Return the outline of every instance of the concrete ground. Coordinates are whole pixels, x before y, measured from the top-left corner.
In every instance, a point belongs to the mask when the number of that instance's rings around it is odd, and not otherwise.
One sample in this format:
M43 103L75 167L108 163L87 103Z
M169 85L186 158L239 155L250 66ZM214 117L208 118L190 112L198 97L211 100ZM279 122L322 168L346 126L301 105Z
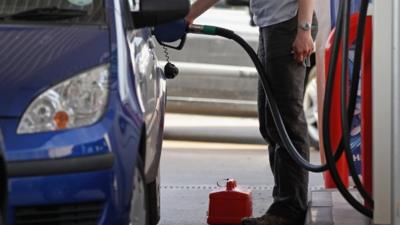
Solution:
M201 225L206 224L208 205L208 194L217 188L217 181L227 178L235 178L240 186L251 189L253 194L253 211L254 215L260 215L264 213L272 201L271 197L273 184L273 177L270 171L265 146L259 145L228 144L173 141L166 141L164 144L161 166L161 210L162 212L160 225ZM322 176L319 174L310 174L310 190L320 190L322 187ZM319 162L319 152L313 151L311 155L314 162Z
M217 181L227 178L235 178L240 186L251 190L253 195L253 215L258 216L263 214L272 202L273 177L269 167L268 158L265 145L258 132L258 121L254 118L218 117L199 116L176 114L167 114L165 137L161 162L161 218L160 225L207 225L208 196L210 192L217 189ZM341 196L337 191L327 191L323 189L323 179L321 174L310 173L310 181L309 185L311 204L307 225L362 225L369 224L369 220L353 209ZM320 164L320 156L318 151L311 149L311 162Z

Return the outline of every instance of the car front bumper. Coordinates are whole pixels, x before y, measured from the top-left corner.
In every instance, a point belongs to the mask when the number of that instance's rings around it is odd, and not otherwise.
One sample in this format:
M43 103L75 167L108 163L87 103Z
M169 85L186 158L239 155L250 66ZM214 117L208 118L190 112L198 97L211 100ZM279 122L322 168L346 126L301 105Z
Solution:
M130 200L132 196L132 182L140 145L141 127L142 126L140 117L129 117L115 112L111 114L105 115L103 119L92 126L64 131L24 135L15 134L18 121L14 119L8 119L0 118L0 125L2 129L3 147L6 151L7 168L9 177L9 188L7 220L7 225L21 224L25 225L34 224L91 224L95 225L116 224L127 224L129 217Z

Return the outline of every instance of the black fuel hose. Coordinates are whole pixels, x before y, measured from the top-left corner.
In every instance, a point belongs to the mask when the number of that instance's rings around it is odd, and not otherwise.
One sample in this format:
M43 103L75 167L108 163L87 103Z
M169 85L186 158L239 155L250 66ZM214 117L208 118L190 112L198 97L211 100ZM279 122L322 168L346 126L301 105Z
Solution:
M230 30L218 27L212 26L190 25L189 32L210 35L214 35L223 37L234 40L236 42L245 50L252 60L258 72L260 80L268 100L269 108L273 117L279 136L282 141L283 147L287 149L290 156L296 163L304 168L309 171L314 172L322 172L328 170L328 164L318 165L314 165L310 163L300 155L296 148L293 144L287 132L284 124L277 104L273 95L268 81L265 74L265 70L256 53L247 42ZM336 152L334 157L336 162L340 157L343 151L342 145Z
M337 186L337 188L342 195L349 203L354 208L361 213L368 217L372 218L373 214L372 210L364 206L353 197L351 193L347 189L343 183L336 168L334 159L332 157L332 151L330 137L329 120L330 116L333 87L334 76L336 72L336 65L339 49L339 44L341 40L340 30L344 29L342 21L341 23L337 24L334 43L333 47L334 51L332 52L331 61L329 67L328 78L326 84L325 95L325 99L323 109L323 141L326 159L329 166L329 170L335 183ZM340 0L340 10L339 15L346 16L344 12L348 12L348 5L346 0ZM354 60L362 60L360 58Z
M287 132L276 102L265 74L265 70L257 55L248 43L239 36L234 33L233 31L218 27L210 26L191 25L189 28L191 33L198 33L221 36L235 41L245 50L252 60L258 72L260 80L268 100L269 108L273 117L279 135L282 141L283 147L287 148L289 154L294 161L309 171L316 172L320 172L324 171L328 169L328 165L315 165L311 164L300 155L296 148L293 144ZM336 153L336 158L339 159L340 155Z
M351 89L356 89L358 90L360 78L361 59L362 55L364 39L363 32L364 34L369 2L367 0L362 0L360 10L359 22L357 30L357 34L356 42L355 57L354 65L352 73L353 78L352 79ZM370 204L373 209L374 203L372 198L364 188L359 189L361 195L363 196L366 201ZM355 175L353 179L356 185L363 187L357 175ZM352 96L350 96L349 106L356 106L355 102L351 102L356 100L356 98L352 98ZM352 161L352 157L346 157L351 164ZM354 163L349 165L350 168L354 168ZM355 93L350 93L356 95L357 95L356 91Z
M188 32L209 35L221 36L236 41L247 53L251 58L258 72L261 82L270 105L270 109L274 119L280 137L283 142L285 148L288 149L289 154L294 161L309 171L314 172L322 172L328 170L328 164L316 165L311 164L300 155L295 148L290 138L287 133L284 125L277 105L272 95L268 80L266 78L263 65L262 65L253 49L239 36L234 33L233 31L218 27L201 25L190 25ZM335 162L339 160L344 150L343 138L341 139L334 155ZM351 88L350 102L356 102L358 85L357 88ZM338 26L342 24L343 10L340 9L344 7L339 6L339 14L337 22ZM350 105L348 113L350 115L354 115L355 105ZM340 36L343 29L337 29L336 35ZM338 58L333 58L335 66ZM349 126L351 125L351 121L349 121ZM338 44L336 44L336 48L338 48Z
M343 18L345 15L345 2L342 0L340 5L339 5L337 25L333 47L332 60L330 64L327 85L324 107L324 115L328 112L328 117L324 116L324 140L327 138L327 143L324 142L324 147L329 150L324 152L327 160L327 164L321 165L312 165L299 154L292 142L286 130L276 102L274 98L268 81L266 77L264 68L257 55L254 51L240 36L236 35L233 31L222 28L212 26L192 25L189 28L189 32L210 35L215 35L234 40L236 42L245 50L252 60L257 70L269 104L269 108L273 116L274 122L276 126L283 145L287 150L292 159L298 164L307 170L313 172L322 172L329 169L335 182L337 185L339 190L348 202L356 209L367 216L372 217L372 211L360 204L351 194L344 185L338 173L335 163L340 157L344 149L343 136L341 139L333 157L330 140L329 129L330 108L332 99L332 93L334 77L339 49L339 45L342 34L343 22ZM350 127L352 122L352 117L354 114L358 85L356 86L352 85L350 97L350 102L348 110L348 114L351 115L351 120L347 122ZM325 111L327 107L329 110Z
M341 87L341 94L340 98L341 104L341 123L343 140L346 158L350 174L354 182L356 188L367 203L373 207L374 203L373 199L365 189L361 181L355 168L350 142L350 135L351 125L349 126L349 115L346 110L347 106L346 104L347 100L347 86L348 62L349 58L348 54L349 46L349 41L342 41L343 48L342 55ZM357 90L350 93L356 96L358 89L360 77L361 57L362 49L364 40L363 35L357 35L357 36L354 60L354 67L352 72L353 78L352 76L351 90ZM357 28L357 34L363 34L365 29L366 17L368 6L368 1L361 1L359 21ZM344 30L342 40L345 40L349 35L350 9L350 5L351 1L348 1L346 14L344 17ZM349 102L349 106L355 106L357 102ZM351 120L350 124L352 124Z

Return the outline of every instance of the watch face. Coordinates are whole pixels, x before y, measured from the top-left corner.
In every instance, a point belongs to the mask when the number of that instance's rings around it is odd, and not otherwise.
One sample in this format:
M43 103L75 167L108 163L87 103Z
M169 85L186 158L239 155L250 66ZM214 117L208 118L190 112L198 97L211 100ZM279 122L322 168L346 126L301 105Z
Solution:
M307 22L303 23L298 26L303 30L307 31L311 29L311 24Z

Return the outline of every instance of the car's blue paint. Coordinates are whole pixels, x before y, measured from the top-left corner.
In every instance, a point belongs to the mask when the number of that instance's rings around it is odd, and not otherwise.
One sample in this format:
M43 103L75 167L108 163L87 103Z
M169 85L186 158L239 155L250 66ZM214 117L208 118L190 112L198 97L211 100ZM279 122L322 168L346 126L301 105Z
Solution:
M9 198L11 206L30 206L38 202L42 202L42 204L60 204L71 203L84 200L89 202L96 201L106 201L112 191L112 184L113 176L112 171L98 171L100 172L60 175L41 177L17 178L11 180L9 184L10 192ZM81 182L75 182L78 177Z
M113 181L113 175L112 171L99 171L99 172L52 176L40 177L35 177L12 179L9 183L10 194L9 197L9 203L10 201L8 212L9 224L14 224L14 212L16 207L20 207L36 205L38 206L52 204L56 205L80 202L103 202L104 205L109 204L114 207L117 201L115 194L116 192L112 185Z
M7 159L10 161L25 160L33 160L54 158L63 157L74 157L84 155L96 154L113 151L113 146L108 145L106 139L110 139L111 144L116 138L128 140L115 140L115 142L121 145L132 139L139 139L140 131L143 121L139 114L132 114L128 115L124 113L116 90L112 90L110 94L110 98L107 109L105 114L99 122L87 127L67 130L29 134L25 134L21 135L16 133L17 128L19 123L19 119L10 118L4 119L0 119L6 152Z
M36 96L49 87L88 69L100 64L104 64L109 62L109 40L108 31L97 27L77 26L56 26L34 25L2 25L0 28L0 66L0 87L1 93L0 98L0 102L9 107L0 107L0 116L20 117L26 109L32 99L32 96Z
M104 210L98 224L128 224L129 212L132 195L132 182L140 151L141 137L146 134L146 120L138 101L137 91L135 87L134 59L129 53L125 59L118 58L118 49L116 24L114 10L114 1L106 0L106 5L108 26L71 26L20 24L0 24L0 126L5 148L6 157L8 162L79 157L110 152L115 155L114 167L109 171L103 171L35 177L10 178L8 221L7 225L14 224L14 207L27 206L85 202L95 200L105 201ZM81 72L106 63L110 65L111 80L109 101L104 116L96 123L90 126L60 131L20 135L16 133L19 122L24 112L32 101L41 93L50 87ZM160 101L157 105L157 122L151 129L162 133L164 117L165 101ZM148 28L134 33L144 42L152 38ZM162 135L157 135L157 140L150 140L161 147ZM119 68L119 60L127 60L127 68ZM121 100L121 90L128 92L128 99ZM165 100L165 87L157 91ZM126 79L125 87L121 89L121 78ZM126 51L130 51L127 43L125 43ZM165 82L163 74L159 77Z

